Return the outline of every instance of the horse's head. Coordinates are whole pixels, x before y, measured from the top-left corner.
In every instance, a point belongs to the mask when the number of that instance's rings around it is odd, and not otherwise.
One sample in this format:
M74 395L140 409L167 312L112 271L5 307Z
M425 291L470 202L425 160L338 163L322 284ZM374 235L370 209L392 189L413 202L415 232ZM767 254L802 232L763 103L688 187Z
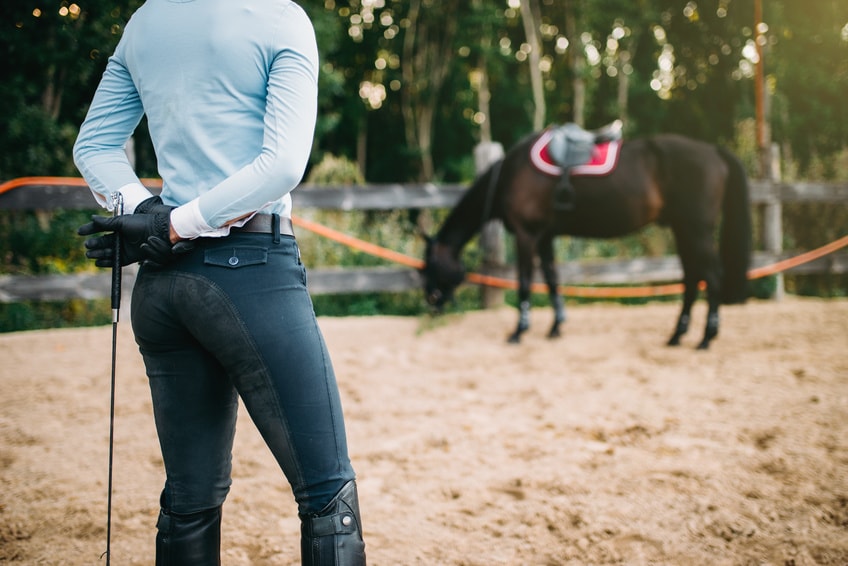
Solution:
M447 245L439 243L430 237L426 237L425 265L420 271L424 287L425 297L429 305L440 312L445 304L453 299L454 290L463 282L465 275L464 266Z

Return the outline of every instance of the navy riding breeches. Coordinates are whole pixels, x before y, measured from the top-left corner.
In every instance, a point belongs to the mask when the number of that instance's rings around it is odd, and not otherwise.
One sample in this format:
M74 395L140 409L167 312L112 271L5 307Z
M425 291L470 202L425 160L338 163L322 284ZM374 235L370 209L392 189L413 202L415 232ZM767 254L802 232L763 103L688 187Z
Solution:
M131 314L135 338L144 360L152 394L154 415L166 472L166 480L161 499L163 510L186 515L222 505L230 488L232 451L239 397L289 481L301 514L319 512L354 475L349 459L342 410L333 368L306 286L306 274L295 238L287 235L238 232L223 238L198 238L195 249L166 267L145 264L140 268L132 295Z

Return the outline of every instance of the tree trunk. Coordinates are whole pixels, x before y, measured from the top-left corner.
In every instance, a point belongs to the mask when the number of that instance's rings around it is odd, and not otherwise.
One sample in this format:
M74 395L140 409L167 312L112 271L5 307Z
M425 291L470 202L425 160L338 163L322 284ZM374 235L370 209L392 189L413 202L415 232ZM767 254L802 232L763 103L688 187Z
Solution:
M420 108L418 123L418 143L421 153L421 180L425 181L429 181L433 179L435 173L432 155L432 133L434 109L435 103L427 103Z
M401 70L404 87L401 91L402 105L402 112L404 119L404 130L406 143L409 148L417 147L416 123L414 110L413 93L415 78L414 49L416 42L418 16L420 9L420 0L411 0L409 9L408 18L410 23L405 30L403 45L403 54Z
M356 153L358 170L364 179L367 165L367 124L368 122L367 117L361 120L361 125L358 130L357 134Z
M66 73L64 70L60 71L57 77L56 66L50 65L46 70L46 85L41 98L42 107L46 114L56 121L60 115L64 81Z
M408 147L418 152L420 169L418 177L422 181L431 181L435 174L432 156L432 137L433 119L441 90L447 77L452 57L452 46L457 27L456 7L453 3L442 6L437 18L421 12L421 0L411 0L408 17L410 23L405 32L403 47L402 74L404 85L402 100L405 136Z
M573 108L572 121L581 126L585 126L585 103L586 89L584 76L586 63L581 41L579 36L576 18L575 4L580 0L567 0L565 4L566 10L566 36L569 42L568 59L573 75Z
M480 143L490 143L492 140L491 125L491 107L490 109L491 93L489 88L488 73L485 58L481 56L481 60L479 66L481 75L478 96L478 100L479 112L483 115L484 119L480 125Z
M619 118L625 124L627 123L629 82L629 75L626 70L631 59L631 53L624 49L620 54L618 67L617 100Z
M539 28L538 7L535 0L521 0L520 6L527 43L531 46L528 56L528 60L534 103L533 129L536 131L544 128L546 115L546 107L543 88L540 62L542 47L538 32Z

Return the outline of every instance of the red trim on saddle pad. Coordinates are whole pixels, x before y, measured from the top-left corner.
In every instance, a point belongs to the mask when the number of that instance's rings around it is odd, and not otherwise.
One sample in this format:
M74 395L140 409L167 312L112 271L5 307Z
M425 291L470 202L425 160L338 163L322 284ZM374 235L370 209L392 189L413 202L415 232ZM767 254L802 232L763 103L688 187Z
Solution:
M617 163L621 140L611 141L595 145L591 158L587 163L572 167L570 171L570 176L599 176L609 174L615 167ZM562 175L563 169L553 161L548 151L548 146L552 136L553 130L549 129L543 132L531 148L530 153L531 162L541 172L549 175L558 176Z

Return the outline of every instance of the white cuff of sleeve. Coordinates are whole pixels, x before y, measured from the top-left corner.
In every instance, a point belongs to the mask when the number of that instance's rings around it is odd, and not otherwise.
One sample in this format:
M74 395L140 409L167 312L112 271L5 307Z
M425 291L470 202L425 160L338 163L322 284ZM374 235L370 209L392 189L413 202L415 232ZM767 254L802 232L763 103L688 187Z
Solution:
M204 219L201 214L198 200L195 199L171 211L171 225L180 237L186 239L193 239L206 232L214 230Z
M122 194L124 205L124 214L132 214L141 202L153 196L155 196L145 187L138 183L129 183L119 188L118 191Z

